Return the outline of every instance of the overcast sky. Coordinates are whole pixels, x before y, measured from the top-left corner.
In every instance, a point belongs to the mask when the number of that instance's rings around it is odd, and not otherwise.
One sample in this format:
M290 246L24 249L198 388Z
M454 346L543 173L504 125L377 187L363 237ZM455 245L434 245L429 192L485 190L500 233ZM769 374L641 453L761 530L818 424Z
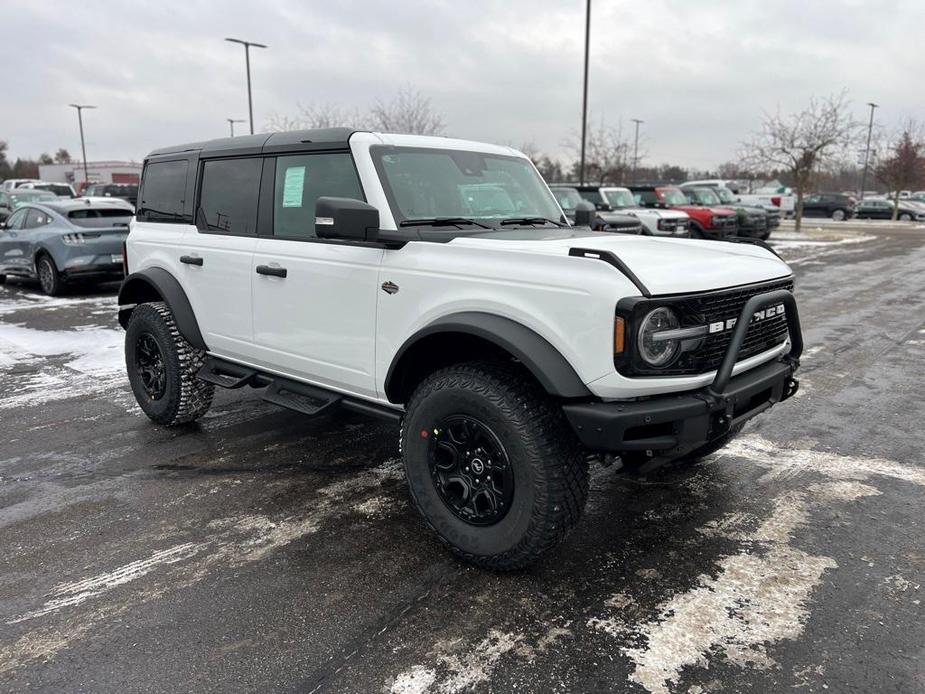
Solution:
M240 3L199 0L135 2L3 0L0 58L4 68L0 131L14 156L34 156L63 147L79 157L80 143L72 101L98 105L85 116L88 159L140 159L154 147L227 135L227 117L247 118L243 48L221 40L232 35L271 46L252 53L255 128L262 130L270 113L296 115L299 104L327 103L362 109L410 84L421 90L445 118L448 135L516 145L532 141L539 149L568 159L564 144L580 125L584 0L447 0L442 2L319 0ZM757 126L763 110L797 109L812 95L848 89L858 118L867 119L867 100L883 104L876 117L888 130L911 116L925 121L925 0L731 0L727 1L593 0L589 105L594 119L630 128L630 118L641 118L646 164L673 163L706 169L733 157L738 145Z

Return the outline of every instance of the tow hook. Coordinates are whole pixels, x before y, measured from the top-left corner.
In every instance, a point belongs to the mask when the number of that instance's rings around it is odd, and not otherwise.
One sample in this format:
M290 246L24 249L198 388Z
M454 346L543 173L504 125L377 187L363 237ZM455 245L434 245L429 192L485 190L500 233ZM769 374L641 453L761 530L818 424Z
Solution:
M799 389L799 381L796 379L791 377L787 379L787 380L784 386L784 391L783 395L782 400L785 400L793 396Z

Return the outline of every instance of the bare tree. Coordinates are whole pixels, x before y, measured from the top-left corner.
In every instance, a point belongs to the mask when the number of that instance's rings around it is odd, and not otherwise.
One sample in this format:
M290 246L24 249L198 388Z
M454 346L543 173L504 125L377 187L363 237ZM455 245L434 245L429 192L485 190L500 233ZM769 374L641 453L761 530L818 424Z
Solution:
M783 116L779 110L774 114L766 114L760 131L756 133L751 141L743 144L743 160L751 168L783 169L791 174L797 198L795 209L795 227L798 232L801 227L804 196L815 172L826 166L854 140L858 132L858 123L850 116L847 92L843 91L839 94L821 98L812 98L803 111Z
M445 129L445 123L441 115L434 110L429 99L414 88L409 86L399 91L395 98L388 102L378 101L371 107L369 115L370 125L373 129L384 132L416 134L423 135L441 135Z
M603 118L594 126L589 116L589 127L587 128L585 158L585 180L595 181L600 185L625 181L627 172L632 168L632 145L624 135L621 121L616 127L607 125ZM576 157L580 156L580 140L576 132L572 137L563 144L575 153ZM573 174L576 181L580 176L578 162L573 165Z
M277 113L272 114L267 118L266 125L267 129L273 131L284 131L341 127L349 127L362 128L367 126L364 119L357 108L352 111L346 110L334 104L317 104L308 106L298 105L299 113L293 117Z
M916 188L925 184L925 135L922 128L913 121L909 121L889 150L889 155L881 160L875 171L876 177L888 186L892 192L894 205L892 219L896 221L899 211L898 206L900 193L903 189Z
M55 154L54 159L55 163L67 164L71 162L71 156L66 148L59 148Z

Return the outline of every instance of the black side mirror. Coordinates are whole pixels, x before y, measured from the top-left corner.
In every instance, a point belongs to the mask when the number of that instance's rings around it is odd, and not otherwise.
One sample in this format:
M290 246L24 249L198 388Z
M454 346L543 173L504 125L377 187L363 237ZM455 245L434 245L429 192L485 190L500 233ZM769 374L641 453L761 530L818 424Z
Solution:
M317 237L322 238L355 240L356 241L377 241L380 221L378 209L360 200L335 197L318 197L315 207L315 229Z
M574 212L574 226L582 226L593 227L594 220L596 216L596 208L594 204L588 201L582 200L575 205Z

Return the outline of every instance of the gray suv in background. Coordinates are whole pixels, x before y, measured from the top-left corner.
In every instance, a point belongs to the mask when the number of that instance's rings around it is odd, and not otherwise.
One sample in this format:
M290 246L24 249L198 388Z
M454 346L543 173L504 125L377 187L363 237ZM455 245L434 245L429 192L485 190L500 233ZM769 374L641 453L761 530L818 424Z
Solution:
M59 294L67 282L80 279L106 280L123 278L123 244L127 236L132 213L124 204L75 199L44 203L26 203L16 209L0 227L0 284L10 277L38 280L43 292L52 296Z

